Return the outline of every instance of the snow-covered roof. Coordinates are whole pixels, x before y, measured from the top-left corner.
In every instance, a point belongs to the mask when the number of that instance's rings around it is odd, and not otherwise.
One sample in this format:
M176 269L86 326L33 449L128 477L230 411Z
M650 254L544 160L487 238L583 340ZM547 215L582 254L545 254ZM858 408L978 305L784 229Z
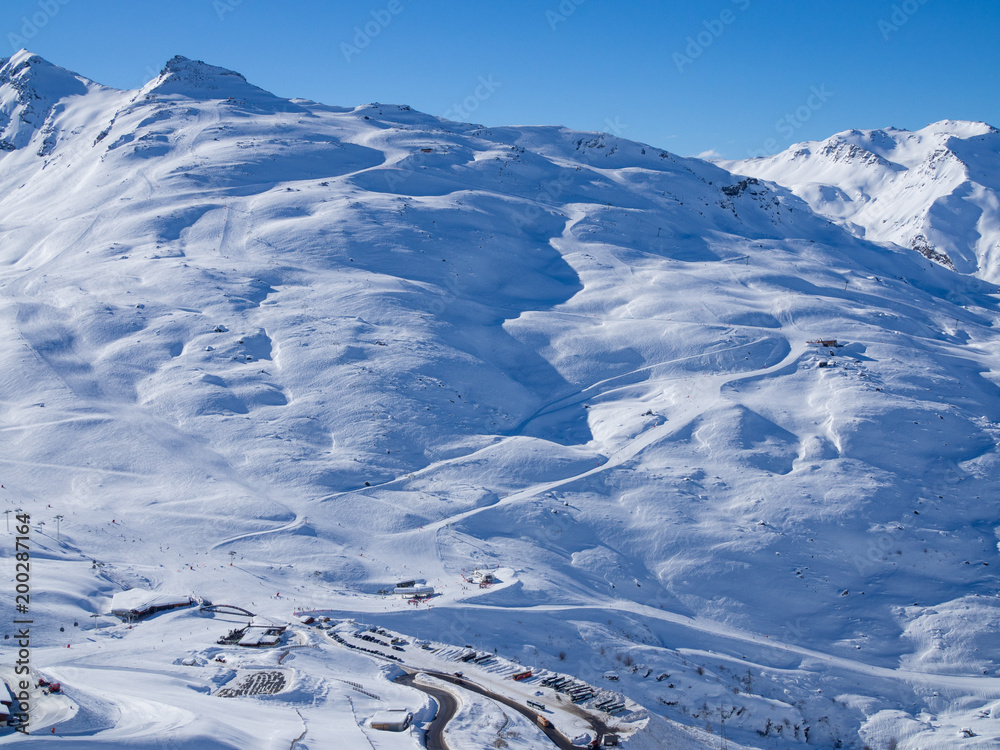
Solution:
M393 592L400 595L431 594L435 592L433 586L425 585L415 585L417 586L405 587L396 587Z
M267 628L251 627L245 633L237 643L241 646L263 646L276 645L280 640L280 635L270 635Z
M190 604L190 597L166 593L159 593L142 589L130 589L115 594L112 599L111 612L116 615L125 614L132 612L141 613L156 608L179 606Z
M412 713L404 709L385 709L374 714L370 721L370 725L406 725L412 718Z
M286 628L288 624L262 615L255 615L249 623L250 627L271 628Z

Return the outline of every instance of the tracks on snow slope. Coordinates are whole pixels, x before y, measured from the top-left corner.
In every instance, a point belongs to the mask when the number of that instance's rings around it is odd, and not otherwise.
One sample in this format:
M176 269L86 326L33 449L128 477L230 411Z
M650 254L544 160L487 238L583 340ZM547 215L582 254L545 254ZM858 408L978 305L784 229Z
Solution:
M761 369L733 374L709 375L693 380L690 404L680 409L671 420L648 429L611 454L606 462L589 470L560 479L542 483L513 493L492 504L468 510L426 525L423 530L435 531L485 512L527 500L583 479L597 475L618 467L633 459L648 447L679 432L706 410L722 399L721 390L725 385L739 381L773 374L791 366L803 355L806 346L804 342L796 342L780 362ZM427 467L424 472L432 471L433 467ZM646 382L670 382L666 380Z

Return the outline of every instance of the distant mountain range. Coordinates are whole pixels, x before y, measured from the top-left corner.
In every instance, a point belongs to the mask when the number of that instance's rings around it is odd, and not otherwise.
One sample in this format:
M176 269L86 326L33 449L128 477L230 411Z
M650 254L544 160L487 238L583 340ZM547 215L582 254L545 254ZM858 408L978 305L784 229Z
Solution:
M1000 283L1000 130L981 122L941 121L915 132L897 129L843 131L823 141L799 143L774 156L736 161L717 162L731 171L779 183L807 202L819 214L831 218L861 237L878 242L892 242L913 249L958 272Z

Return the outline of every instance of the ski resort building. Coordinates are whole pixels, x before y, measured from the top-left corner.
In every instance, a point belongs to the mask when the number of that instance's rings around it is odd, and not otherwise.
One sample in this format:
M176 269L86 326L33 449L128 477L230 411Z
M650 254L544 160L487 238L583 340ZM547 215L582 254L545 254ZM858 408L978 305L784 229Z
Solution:
M370 723L371 728L384 731L403 732L412 724L413 714L405 709L389 709L377 713L371 718Z
M239 646L255 648L273 647L279 644L287 626L265 617L259 617L254 618L243 631L241 636L237 642Z
M195 600L188 596L180 596L168 594L163 594L141 589L131 589L116 593L112 599L111 614L125 620L135 620L150 616L158 612L184 607L188 607L195 604Z
M481 569L477 568L466 578L463 572L463 578L469 583L477 585L481 588L488 588L498 582L495 575L487 569Z
M435 592L433 587L425 584L414 584L407 587L395 587L393 593L404 598L421 597L428 597L433 596Z

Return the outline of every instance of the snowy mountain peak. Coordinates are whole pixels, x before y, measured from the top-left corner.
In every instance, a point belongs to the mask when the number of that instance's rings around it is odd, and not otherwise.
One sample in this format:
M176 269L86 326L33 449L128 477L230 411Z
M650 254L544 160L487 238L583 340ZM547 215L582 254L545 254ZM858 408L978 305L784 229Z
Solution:
M272 100L277 99L274 95L247 82L244 76L237 72L178 55L168 61L159 75L140 90L140 96L169 96L173 95L197 99L215 99Z
M180 79L203 86L207 80L215 78L236 78L246 83L245 77L236 71L208 64L203 61L190 59L181 55L174 55L165 65L161 75L168 74Z
M813 210L846 226L860 236L917 250L928 258L956 271L1000 282L1000 131L985 122L944 120L912 132L896 128L842 131L823 141L799 143L779 154L762 158L719 164L735 172L777 182L808 202Z
M34 97L53 100L68 96L85 93L93 82L71 71L53 64L41 57L26 50L22 49L8 58L0 60L0 86L10 86Z
M22 49L9 58L0 61L0 152L14 151L27 145L38 130L43 128L52 115L56 103L68 97L86 94L91 88L99 88L96 84L70 71L50 63L39 56Z
M56 67L39 56L23 48L14 53L11 57L0 59L0 71L4 76L8 76L12 70L20 71L32 66L43 66Z
M856 165L881 167L892 169L893 165L887 160L875 152L855 143L846 142L839 139L833 138L826 141L814 153L833 162L845 162ZM805 148L793 153L793 158L811 153L811 149Z
M1000 130L987 123L980 121L948 120L943 120L932 124L917 132L919 134L943 134L965 139L977 136L999 133Z
M949 148L954 139L963 140L998 133L997 129L983 122L943 120L916 131L909 131L893 127L868 130L851 129L837 133L823 141L797 143L782 153L798 159L807 154L819 155L835 161L851 161L865 165L894 166L894 168L910 168L926 161L942 149ZM758 161L767 161L783 156L779 154L772 157L764 157Z

